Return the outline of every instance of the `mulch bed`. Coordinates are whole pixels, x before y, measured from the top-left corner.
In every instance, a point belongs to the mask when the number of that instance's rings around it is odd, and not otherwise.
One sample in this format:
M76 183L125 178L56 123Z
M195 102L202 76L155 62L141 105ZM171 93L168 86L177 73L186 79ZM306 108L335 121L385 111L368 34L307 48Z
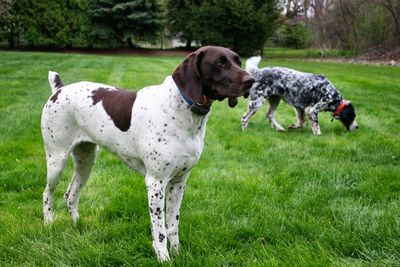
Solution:
M390 65L400 65L400 47L395 48L390 50L377 47L379 48L373 48L366 51L366 52L359 56L355 57L356 60L366 61L370 61L372 62L377 61L386 62Z

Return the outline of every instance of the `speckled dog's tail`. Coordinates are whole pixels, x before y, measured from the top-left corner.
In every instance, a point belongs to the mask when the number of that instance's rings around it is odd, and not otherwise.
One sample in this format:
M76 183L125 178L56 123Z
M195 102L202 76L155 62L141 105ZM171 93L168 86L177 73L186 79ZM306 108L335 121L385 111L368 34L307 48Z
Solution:
M249 74L254 75L255 71L259 70L258 69L258 66L261 60L261 56L253 56L255 57L248 58L246 62L246 70Z
M58 73L51 71L49 71L48 76L48 80L53 93L57 91L60 88L64 86L63 82L62 82Z

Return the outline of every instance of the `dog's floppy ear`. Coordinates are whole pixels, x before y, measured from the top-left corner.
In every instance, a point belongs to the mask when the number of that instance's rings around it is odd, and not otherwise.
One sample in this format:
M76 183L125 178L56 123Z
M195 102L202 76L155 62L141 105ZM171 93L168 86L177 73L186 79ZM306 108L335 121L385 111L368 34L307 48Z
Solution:
M175 70L172 76L175 82L184 95L195 103L202 103L204 100L202 89L200 66L202 56L203 58L204 51L197 51L189 54L186 58Z
M228 103L229 107L234 108L238 103L238 101L236 97L232 97L228 99ZM244 98L248 98L250 94L249 92L248 92L244 94Z

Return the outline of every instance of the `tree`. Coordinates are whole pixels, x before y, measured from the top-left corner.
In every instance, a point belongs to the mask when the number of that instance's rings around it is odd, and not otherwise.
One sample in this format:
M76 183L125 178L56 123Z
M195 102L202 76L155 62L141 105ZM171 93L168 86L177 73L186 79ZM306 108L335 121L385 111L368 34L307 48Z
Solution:
M174 8L169 14L169 20L174 22L173 32L179 33L187 40L194 40L198 41L203 45L219 45L229 47L242 54L251 54L258 50L261 50L265 42L273 33L275 26L275 21L278 16L275 0L208 0L193 2L195 1L176 1L170 0L167 8ZM178 9L181 9L182 17L176 16L175 18L170 14L176 14Z
M310 34L307 28L307 14L309 6L309 0L303 2L300 0L279 0L278 5L281 10L277 25L278 25L273 37L271 38L271 42L276 45L288 47L300 48L304 48L308 46Z
M12 5L14 1L15 0L0 0L0 22L3 22L7 20L11 15L11 11Z
M86 45L89 22L86 14L87 8L86 1L74 0L55 0L51 1L41 0L15 0L10 11L10 17L5 24L8 34L9 46L13 47L16 41L20 39L29 46L34 47L60 47L64 48L71 47L75 45Z
M15 18L12 13L12 6L14 2L14 0L0 0L0 32L4 31L6 36L8 40L8 43L10 48L14 48L15 43L14 38L15 34L14 32Z
M157 34L160 30L162 25L161 10L159 3L155 0L136 0L132 1L116 0L91 0L91 7L90 12L93 24L93 28L91 34L94 42L99 42L111 47L122 47L127 45L132 48L134 42L133 38L138 41L152 41L156 40Z
M398 45L400 45L400 1L398 0L378 0L378 3L385 7L392 17L395 27L395 33L397 44Z
M280 24L287 25L296 25L297 22L303 22L310 34L312 43L314 47L325 48L329 49L334 48L350 50L354 53L358 53L370 48L388 48L395 47L400 45L400 0L279 0L280 5L287 20ZM279 29L278 33L282 33L281 29ZM277 35L282 41L281 35Z
M196 22L196 14L199 8L203 2L203 0L167 0L166 3L167 14L166 12L168 26L170 31L173 36L179 37L182 41L186 41L186 48L190 48L193 40L194 32L194 26Z

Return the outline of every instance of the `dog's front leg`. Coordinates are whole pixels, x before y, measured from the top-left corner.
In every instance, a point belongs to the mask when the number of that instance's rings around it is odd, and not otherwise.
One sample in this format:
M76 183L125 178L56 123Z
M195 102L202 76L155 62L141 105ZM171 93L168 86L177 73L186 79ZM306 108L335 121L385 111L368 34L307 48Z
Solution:
M295 129L304 128L305 126L304 109L294 107L295 113L296 111L297 122L294 124L293 124L288 127L290 129Z
M183 196L184 191L186 186L186 181L189 174L190 173L186 173L182 178L180 176L178 181L174 181L170 183L167 187L167 217L166 215L167 223L167 234L171 249L175 252L178 252L179 248L179 226L180 208Z
M282 132L286 130L275 120L274 115L277 108L280 102L280 97L274 96L269 96L268 99L270 105L266 114L266 118L270 121L272 127L278 131L278 132Z
M148 201L151 221L152 235L153 240L152 244L158 258L161 262L170 260L169 254L167 248L167 236L165 224L165 214L164 210L165 202L165 190L167 182L168 181L157 179L153 175L146 174L145 181L147 189L148 195Z
M307 114L311 123L311 125L313 132L314 135L321 135L321 132L320 127L318 121L318 113L323 110L326 105L325 101L320 103L317 103L316 105L309 107L306 108L305 111Z

